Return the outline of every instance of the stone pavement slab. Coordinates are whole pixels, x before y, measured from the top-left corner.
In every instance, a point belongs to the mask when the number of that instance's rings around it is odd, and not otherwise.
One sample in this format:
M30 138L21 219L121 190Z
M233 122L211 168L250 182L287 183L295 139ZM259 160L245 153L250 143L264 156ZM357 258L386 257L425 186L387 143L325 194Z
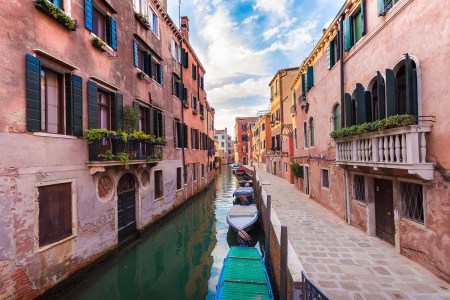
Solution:
M306 196L285 180L281 178L270 174L261 169L257 169L260 181L266 183L262 188L272 196L272 205L281 224L288 227L288 237L308 277L312 281L332 299L445 299L450 300L450 285L436 276L420 265L396 252L394 247L376 237L372 237L350 225L330 211Z

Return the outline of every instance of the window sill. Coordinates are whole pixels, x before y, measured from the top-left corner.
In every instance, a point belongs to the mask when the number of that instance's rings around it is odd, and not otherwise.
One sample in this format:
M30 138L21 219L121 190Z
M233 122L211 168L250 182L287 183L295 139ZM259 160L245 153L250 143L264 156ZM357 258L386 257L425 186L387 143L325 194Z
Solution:
M45 251L62 244L68 241L76 238L77 236L77 234L74 234L61 240L48 245L42 247L37 250L36 252L39 253L45 252Z
M426 229L428 228L423 224L413 220L403 216L399 219L403 222L407 223L411 225L416 226L420 228L425 230Z
M44 4L39 3L35 1L35 7L42 12L63 26L70 31L76 31L77 27L76 20L75 20L65 12L63 10L59 9L59 14L55 15L50 14L50 9ZM66 24L66 19L70 19L71 23L67 25ZM53 5L52 3L49 4Z
M364 200L353 199L352 197L352 201L358 205L358 206L366 208L367 206L367 205Z
M157 198L153 201L156 202L161 202L159 201L164 200L164 196Z
M77 137L76 136L72 136L68 135L58 134L42 132L34 132L33 135L36 136L47 137L56 138L73 139L77 139Z

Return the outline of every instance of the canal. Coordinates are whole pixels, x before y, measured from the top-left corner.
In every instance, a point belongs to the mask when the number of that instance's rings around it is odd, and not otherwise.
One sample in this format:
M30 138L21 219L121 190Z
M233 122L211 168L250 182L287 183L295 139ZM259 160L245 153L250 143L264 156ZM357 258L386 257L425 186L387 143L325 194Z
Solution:
M221 166L220 172L207 191L203 192L191 199L182 207L144 233L140 240L123 251L110 261L73 286L62 295L64 299L192 299L214 299L216 287L224 259L230 247L236 245L236 233L232 231L226 221L226 215L233 204L233 193L238 185L237 178L233 175L229 166ZM259 249L259 240L263 238L258 225L252 230L251 235L254 241L254 245Z

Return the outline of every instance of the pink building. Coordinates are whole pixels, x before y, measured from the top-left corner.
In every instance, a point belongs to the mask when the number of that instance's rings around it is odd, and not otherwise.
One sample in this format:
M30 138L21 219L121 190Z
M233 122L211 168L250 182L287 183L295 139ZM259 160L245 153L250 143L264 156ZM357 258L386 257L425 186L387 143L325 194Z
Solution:
M0 83L0 96L2 107L0 115L0 144L4 153L0 163L0 292L1 298L34 298L88 264L115 250L118 246L138 237L139 232L180 205L201 188L192 189L184 184L183 105L178 93L182 82L181 45L187 42L168 15L166 1L127 1L69 0L55 1L40 0L7 2L0 11L1 29L0 58L4 79ZM214 112L200 92L201 103L205 105L204 120L195 125L203 134L202 147L208 143L207 136L212 137ZM212 180L215 170L209 168L207 150L202 148L200 157L205 164L203 186ZM89 128L91 144L81 136Z
M237 163L245 165L249 164L251 157L252 159L251 146L251 130L255 124L258 118L256 117L239 117L236 118L234 130L235 132L235 146L236 144L235 153L235 163Z
M445 280L450 280L450 217L445 208L450 206L449 172L450 160L446 150L450 144L448 130L448 109L440 98L450 92L448 84L445 79L450 64L443 62L441 54L450 52L450 41L441 37L450 34L447 24L450 14L450 10L442 8L440 2L406 1L368 1L348 1L323 35L313 51L302 64L291 88L297 94L296 124L299 147L294 152L294 159L303 165L303 178L296 180L296 185L312 198L330 209L356 227L391 244L399 252L420 263ZM385 119L390 116L390 129L383 129L381 122L369 128L365 125L351 136L349 130L338 132L334 139L329 136L333 130ZM395 117L406 114L413 117ZM369 133L360 134L364 129Z

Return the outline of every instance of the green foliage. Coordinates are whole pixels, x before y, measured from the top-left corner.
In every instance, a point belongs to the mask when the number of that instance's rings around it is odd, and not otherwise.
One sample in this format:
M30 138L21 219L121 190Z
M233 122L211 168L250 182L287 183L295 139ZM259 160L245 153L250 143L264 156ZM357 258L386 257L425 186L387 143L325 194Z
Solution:
M416 117L409 115L394 115L396 116L391 116L382 120L378 120L374 122L370 122L352 126L333 131L329 135L334 139L338 139L350 136L359 135L364 135L373 132L380 131L388 129L402 127L416 124L417 122Z
M123 165L128 165L129 159L129 158L128 154L123 152L119 152L118 154L117 152L116 158L117 158L121 161Z
M99 38L95 36L93 36L91 41L94 46L102 48L107 45L106 44L106 43Z
M140 118L140 113L138 109L134 107L129 105L125 105L123 108L123 123L124 131L127 133L131 133L137 130L138 126L139 116Z
M98 157L103 160L112 160L116 157L110 152L112 151L108 150L106 151L104 152L106 153L100 154L99 153Z
M47 0L35 0L35 5L41 6L47 10L50 16L57 20L61 21L64 25L66 27L71 30L73 30L76 28L75 21L57 6Z
M298 178L303 178L303 166L300 164L294 161L291 161L290 164L291 170L292 170L295 177Z
M167 141L166 137L160 137L156 138L156 143L163 145L164 145L168 142Z
M136 18L143 24L145 28L150 29L150 24L148 19L147 18L147 17L140 13L135 13Z
M156 140L154 135L148 134L145 133L141 131L135 131L128 136L131 137L137 140L144 141L151 143L155 143Z
M113 132L106 129L101 129L95 128L97 129L91 129L85 130L84 135L85 139L87 140L88 144L90 144L96 140L100 140L104 137L111 135Z

